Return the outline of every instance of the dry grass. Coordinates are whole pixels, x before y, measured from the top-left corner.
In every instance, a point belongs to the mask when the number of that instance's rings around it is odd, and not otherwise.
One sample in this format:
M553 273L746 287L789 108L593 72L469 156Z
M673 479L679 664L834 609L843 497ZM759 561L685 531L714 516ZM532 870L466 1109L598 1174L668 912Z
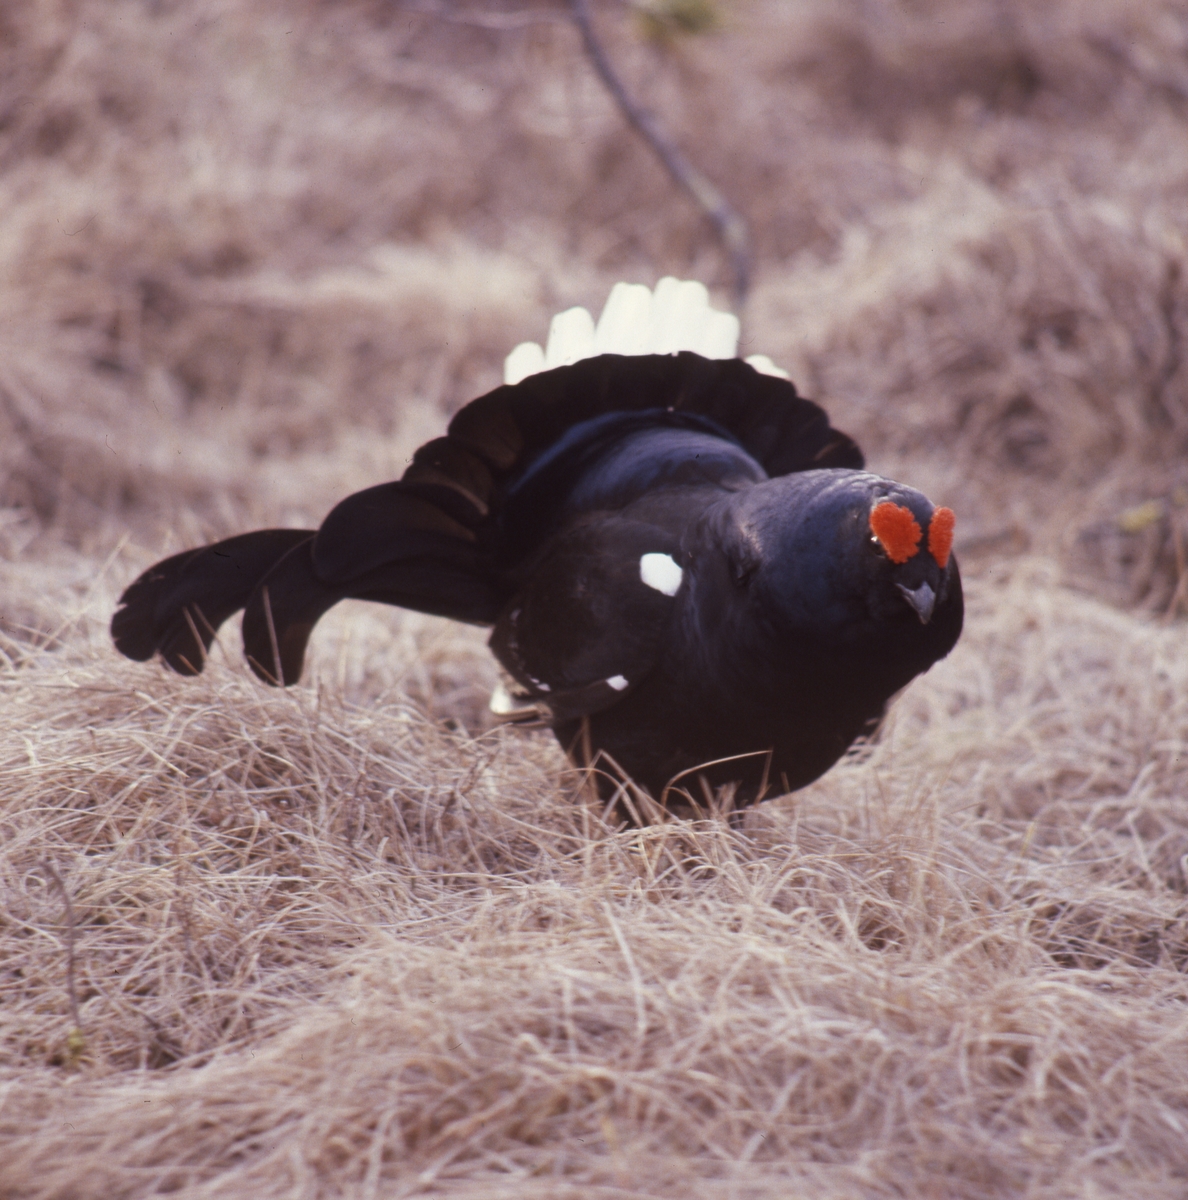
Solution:
M592 84L558 8L300 3L26 3L0 14L0 837L0 1196L28 1198L183 1196L748 1197L1181 1197L1188 1182L1188 655L1178 614L1185 597L1185 207L1188 14L1179 5L743 2L724 6L720 34L649 47L613 7L598 10L629 75L753 219L760 262L746 349L771 353L863 440L873 462L957 507L971 603L965 639L899 700L883 735L808 789L727 821L613 830L583 804L553 742L483 724L492 668L478 630L345 604L319 632L311 684L278 695L251 681L234 646L195 682L117 659L104 631L118 589L160 553L257 523L314 521L345 491L392 475L455 406L497 380L501 355L568 303L598 304L611 281L674 271L726 282L719 253Z
M819 1194L1079 1195L1126 1180L1127 1195L1174 1195L1183 1185L1188 1088L1185 754L1187 675L1180 630L1156 630L1058 588L1043 565L1022 561L1001 581L974 584L970 634L955 655L904 697L883 740L802 793L751 812L740 830L715 821L615 833L572 798L554 745L499 730L474 740L448 733L388 694L355 708L328 684L277 695L221 665L195 684L140 666L114 672L98 647L38 656L5 682L3 868L6 903L2 1124L9 1194L369 1194L778 1195L797 1185ZM68 972L72 942L80 1035L73 1035ZM72 927L54 873L72 895Z

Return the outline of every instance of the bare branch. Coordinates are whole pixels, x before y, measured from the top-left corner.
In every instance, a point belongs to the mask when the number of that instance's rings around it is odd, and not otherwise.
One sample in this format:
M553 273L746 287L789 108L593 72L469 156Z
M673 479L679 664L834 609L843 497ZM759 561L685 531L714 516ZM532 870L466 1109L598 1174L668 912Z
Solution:
M736 307L741 309L749 288L751 263L750 238L747 223L711 181L686 159L679 149L663 134L653 114L637 104L628 92L594 30L587 0L569 0L570 10L581 33L586 53L601 79L627 120L651 147L672 178L698 205L714 226L729 255L734 276L734 298Z
M555 11L527 9L497 13L455 13L439 3L424 2L402 6L403 11L415 13L456 25L499 31L521 29L534 25L560 23L568 23L565 17Z

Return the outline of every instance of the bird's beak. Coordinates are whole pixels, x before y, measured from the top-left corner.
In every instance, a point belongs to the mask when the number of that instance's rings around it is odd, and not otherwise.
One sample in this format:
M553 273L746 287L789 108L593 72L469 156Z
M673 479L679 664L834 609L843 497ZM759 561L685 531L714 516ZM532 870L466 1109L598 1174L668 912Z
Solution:
M910 589L902 584L895 585L918 616L922 624L929 624L934 608L936 599L935 592L925 581L916 589Z

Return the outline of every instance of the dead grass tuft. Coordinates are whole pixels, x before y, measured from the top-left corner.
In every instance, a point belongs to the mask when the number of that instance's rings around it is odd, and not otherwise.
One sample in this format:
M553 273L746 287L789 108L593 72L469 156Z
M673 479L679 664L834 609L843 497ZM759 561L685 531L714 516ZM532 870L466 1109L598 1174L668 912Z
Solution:
M333 656L322 655L322 683L277 695L217 662L196 682L108 659L103 648L37 656L4 682L11 721L1 746L5 993L0 1062L12 1085L0 1113L11 1195L70 1194L85 1163L90 1194L282 1194L330 1186L341 1194L519 1188L531 1195L785 1194L789 1186L878 1195L943 1185L943 1195L1071 1194L1086 1180L1137 1179L1138 1194L1173 1195L1183 1160L1184 965L1188 958L1185 880L1182 633L1149 626L1059 589L1046 566L1022 564L1001 582L973 583L971 632L956 653L904 696L884 736L808 790L748 813L740 826L708 820L617 832L577 801L552 742L497 729L477 738L450 734L389 693L357 706L325 681ZM54 872L72 899L70 927Z

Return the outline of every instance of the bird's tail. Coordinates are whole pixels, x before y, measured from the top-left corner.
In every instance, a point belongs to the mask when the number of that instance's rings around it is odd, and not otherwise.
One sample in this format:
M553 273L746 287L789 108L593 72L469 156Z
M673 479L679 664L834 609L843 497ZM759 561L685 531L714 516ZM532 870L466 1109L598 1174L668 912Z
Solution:
M440 439L420 449L402 480L373 487L347 497L332 510L318 530L265 529L176 555L150 567L123 593L110 630L119 651L140 662L159 654L171 669L189 676L201 671L218 627L239 609L244 609L244 651L254 672L269 683L286 685L300 678L308 637L319 618L341 599L361 599L396 605L477 624L493 624L502 603L483 544L489 514L486 500L491 484L478 460L460 447Z
M157 654L175 671L186 676L200 673L218 627L246 604L262 579L294 549L312 540L313 530L267 529L240 535L215 544L179 553L150 567L124 591L110 628L117 649L132 660L145 661Z

